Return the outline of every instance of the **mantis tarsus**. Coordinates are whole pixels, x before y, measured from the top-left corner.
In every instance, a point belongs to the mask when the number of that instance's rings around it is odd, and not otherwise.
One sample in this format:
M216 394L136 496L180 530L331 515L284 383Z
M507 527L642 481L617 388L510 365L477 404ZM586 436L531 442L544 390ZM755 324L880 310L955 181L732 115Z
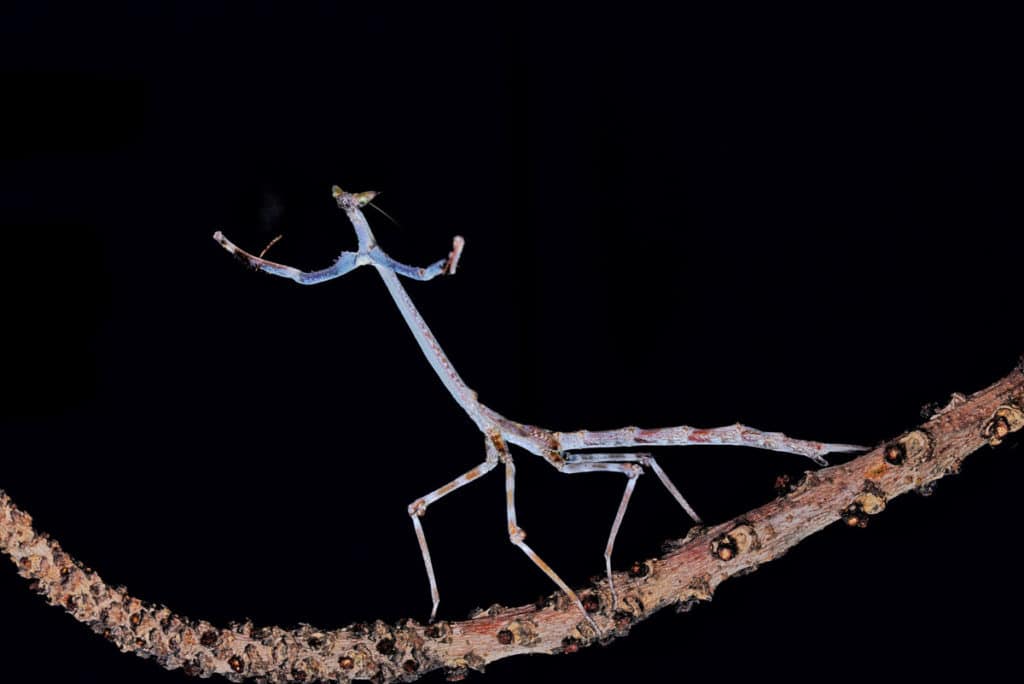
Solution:
M351 270L368 264L376 268L421 350L450 394L485 436L485 460L476 467L409 504L408 509L420 547L430 587L432 601L431 620L435 619L440 598L428 546L421 521L429 505L496 468L501 463L505 470L507 527L510 541L521 550L569 597L595 632L599 631L576 594L561 578L525 541L526 533L517 523L515 500L515 464L508 444L516 445L539 457L564 474L611 472L625 475L627 482L608 537L604 557L613 607L617 607L611 564L614 543L639 475L648 467L689 516L698 524L701 520L650 453L638 451L606 452L599 450L695 445L741 445L806 456L819 465L826 465L825 453L862 451L866 448L854 445L825 443L794 439L777 432L765 432L740 424L702 430L686 426L652 429L632 427L603 431L558 432L509 420L483 404L460 377L402 285L398 276L424 281L446 274L455 274L464 245L463 237L455 236L449 256L426 267L415 267L395 261L380 248L361 210L376 196L376 192L348 193L334 185L333 196L354 227L358 243L356 252L342 251L333 264L322 270L306 272L252 255L233 244L218 231L213 237L220 245L255 268L308 286L343 276Z

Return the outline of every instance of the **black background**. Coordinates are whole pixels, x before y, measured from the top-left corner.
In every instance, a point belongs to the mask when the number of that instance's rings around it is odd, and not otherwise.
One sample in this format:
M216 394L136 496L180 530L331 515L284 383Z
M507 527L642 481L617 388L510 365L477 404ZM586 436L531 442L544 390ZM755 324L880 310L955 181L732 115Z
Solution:
M981 388L1011 370L1020 354L1020 139L1016 51L999 16L735 14L714 19L641 11L407 8L205 3L66 7L27 3L0 21L0 202L4 357L0 388L0 485L71 552L116 584L196 618L337 627L359 620L428 616L427 587L406 504L483 460L482 440L433 375L371 269L311 289L242 269L209 238L217 228L251 251L283 232L272 257L305 268L323 267L355 241L328 188L383 191L378 203L402 224L368 213L381 244L396 257L420 265L444 256L455 233L468 241L458 276L407 287L465 379L488 405L510 417L556 429L744 423L812 439L874 444L917 423L921 406ZM682 617L666 610L611 646L558 658L516 658L492 665L479 680L789 677L794 680L996 673L1016 663L1020 452L1013 441L995 453L984 450L929 498L901 498L865 531L830 528L752 576L726 583L710 604ZM425 521L442 591L441 618L461 618L477 605L526 603L553 588L505 537L501 476L494 475L432 507ZM0 571L0 679L79 682L183 681L184 675L123 654L31 593L9 564ZM601 550L623 483L612 476L564 477L524 454L518 459L520 519L536 549L573 585L602 572ZM795 457L727 448L663 450L660 461L708 521L720 521L771 499L775 474L800 474L810 463ZM656 554L661 540L683 535L687 520L650 476L641 481L619 538L616 566Z

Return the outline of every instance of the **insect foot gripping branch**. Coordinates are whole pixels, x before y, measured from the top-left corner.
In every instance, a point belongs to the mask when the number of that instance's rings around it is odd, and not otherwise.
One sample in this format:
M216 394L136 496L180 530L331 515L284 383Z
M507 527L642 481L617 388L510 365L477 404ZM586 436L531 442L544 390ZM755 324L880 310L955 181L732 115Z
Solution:
M380 248L362 211L376 196L376 191L349 193L334 185L332 195L351 223L357 238L357 251L341 253L331 265L321 270L307 272L252 255L233 244L218 231L213 237L221 246L253 268L306 285L338 278L361 266L372 266L377 270L420 349L453 399L458 403L485 436L486 459L481 464L411 503L408 510L421 551L432 599L431 620L436 617L440 595L422 520L431 504L493 470L500 463L505 465L509 539L562 590L584 619L582 626L596 634L601 632L586 605L541 556L524 542L526 532L516 524L515 493L515 468L508 445L516 445L541 458L565 474L604 472L619 473L628 479L604 552L610 607L618 611L619 599L613 582L612 557L615 540L638 477L649 468L690 518L699 523L700 518L650 453L640 450L658 446L716 445L740 445L805 456L819 465L826 466L825 453L864 451L864 447L793 439L779 432L766 432L740 424L704 430L685 426L654 429L632 427L596 432L583 430L564 433L511 421L478 401L477 394L464 383L401 283L398 276L423 281L447 274L454 275L466 241L456 235L448 256L426 267L411 266L392 259ZM626 451L600 452L612 448Z

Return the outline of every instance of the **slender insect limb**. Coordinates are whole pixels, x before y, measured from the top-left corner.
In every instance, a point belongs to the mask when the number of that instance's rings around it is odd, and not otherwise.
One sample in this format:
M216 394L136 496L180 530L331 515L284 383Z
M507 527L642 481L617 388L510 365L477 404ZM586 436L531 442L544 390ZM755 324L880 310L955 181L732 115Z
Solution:
M569 474L596 472L617 472L625 474L628 479L622 498L612 525L604 553L604 558L612 600L613 610L618 610L617 594L615 590L611 562L614 545L619 529L638 478L643 473L642 466L632 463L606 463L598 462L592 463L583 462L563 465L560 471ZM628 456L625 454L616 454L620 456ZM617 456L614 453L607 456Z
M432 605L430 621L435 619L439 603L439 593L429 550L420 518L424 516L427 508L430 504L473 481L494 469L499 460L499 455L489 447L487 457L484 462L439 488L418 499L409 505L408 509L419 544L430 586Z
M396 261L378 249L373 252L371 257L374 263L389 269L402 276L419 281L427 281L446 273L447 259L439 260L426 267L418 267L409 265Z
M700 525L703 521L701 519L664 472L653 457L647 456L641 462L652 470L669 492L696 524Z
M551 579L568 597L578 608L583 616L597 634L601 633L596 624L587 612L578 596L531 547L524 542L527 532L518 526L515 504L515 464L501 436L495 434L490 440L500 454L500 459L505 465L506 497L506 505L509 537L512 544L521 549L533 563Z
M609 463L637 463L650 468L655 474L669 493L673 496L690 518L697 524L702 524L702 520L682 495L653 457L648 453L604 453L587 452L564 454L566 464L560 470L567 472L567 468L590 464Z
M370 259L380 267L388 269L398 274L411 279L422 281L430 280L440 275L454 274L465 242L461 236L456 236L453 240L453 248L448 257L437 261L426 267L418 267L405 264L395 260L377 247L370 252Z
M642 472L642 466L649 467L656 475L663 485L689 516L698 524L703 522L651 455L646 453L597 453L590 452L564 454L565 464L560 467L560 471L569 474L585 472L613 471L625 473L630 479L627 484L606 545L604 556L614 611L618 607L611 565L611 558L616 537L635 485L636 479Z
M307 272L282 264L263 259L247 252L236 246L218 230L213 237L224 249L247 263L254 268L278 276L290 279L300 284L307 285L315 284L342 276L360 265L356 254L351 252L342 252L333 265L325 269Z
M614 585L611 561L615 541L624 515L639 476L642 471L638 468L636 473L629 476L621 501L611 528L604 553L604 557L612 601L612 611L618 611L618 597Z
M825 467L828 463L823 454L865 451L867 447L857 445L824 443L791 438L779 432L766 432L738 423L733 425L707 429L702 429L686 426L652 429L632 427L603 431L591 431L583 430L565 433L555 433L563 450L648 446L729 445L745 446L804 456Z

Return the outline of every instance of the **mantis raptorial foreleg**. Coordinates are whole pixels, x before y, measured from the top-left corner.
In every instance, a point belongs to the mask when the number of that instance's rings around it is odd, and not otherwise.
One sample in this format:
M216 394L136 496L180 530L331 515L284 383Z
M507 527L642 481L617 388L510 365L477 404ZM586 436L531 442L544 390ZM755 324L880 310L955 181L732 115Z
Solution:
M275 275L290 279L300 284L307 285L315 284L336 278L344 275L358 266L357 254L352 252L343 252L330 267L315 271L307 272L253 255L238 247L225 237L219 231L214 234L214 239L229 252L245 262L253 268Z
M453 239L453 246L448 258L439 260L426 267L417 267L404 264L393 259L385 253L379 250L375 250L373 261L380 266L387 268L402 276L412 279L422 281L430 280L440 275L454 274L465 242L459 235Z

